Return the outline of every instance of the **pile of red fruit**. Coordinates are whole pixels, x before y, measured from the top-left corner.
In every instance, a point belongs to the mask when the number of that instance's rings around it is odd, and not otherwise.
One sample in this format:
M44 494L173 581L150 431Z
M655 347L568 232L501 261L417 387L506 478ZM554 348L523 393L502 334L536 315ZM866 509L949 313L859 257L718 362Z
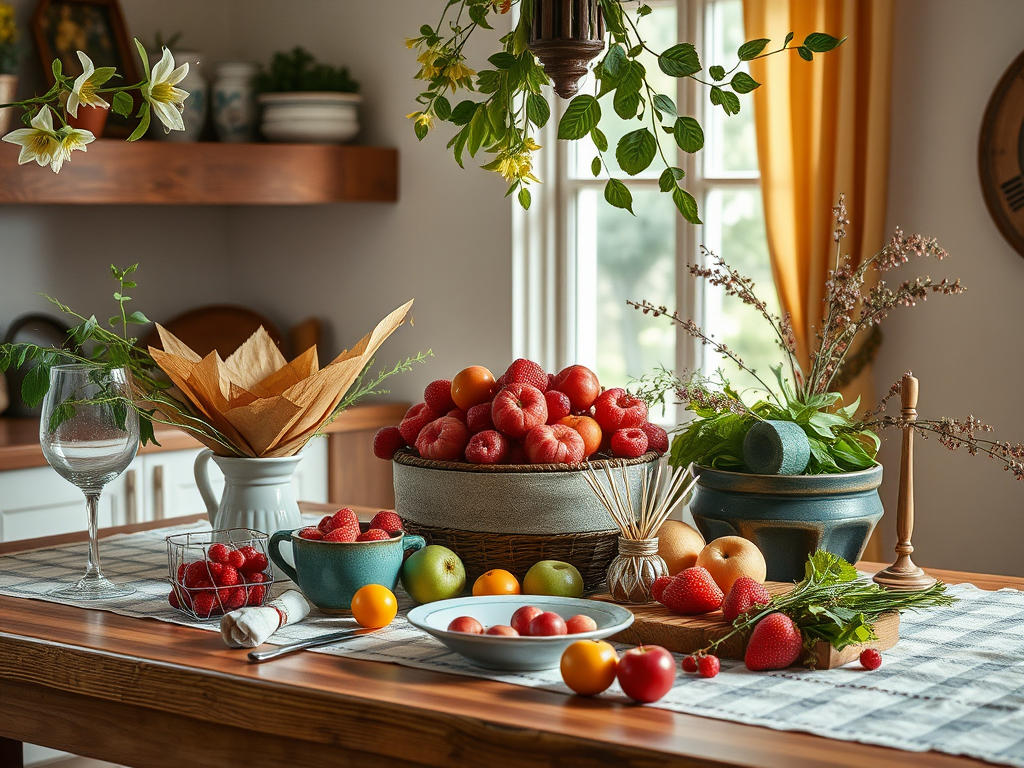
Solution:
M495 625L485 629L478 619L467 616L461 616L453 619L447 627L448 631L480 635L519 636L554 636L596 631L597 625L593 618L582 614L563 619L559 614L552 612L545 612L534 606L527 605L516 610L511 617L510 625Z
M400 425L382 428L375 437L374 452L377 457L389 461L400 448L412 447L424 458L445 461L465 461L476 464L578 463L598 453L623 458L637 458L648 451L667 452L669 443L665 430L649 422L647 403L620 388L602 390L597 375L583 365L568 366L557 374L547 374L538 363L517 358L497 380L489 370L480 366L467 367L451 380L436 380L425 388L424 401L410 408Z
M362 542L386 540L391 538L392 534L404 531L401 519L394 511L380 511L374 516L365 532L361 532L359 520L355 512L349 508L344 508L331 515L324 516L317 526L304 528L298 532L299 537L310 540L319 540L327 542Z
M175 583L168 598L171 607L189 612L202 619L221 614L246 606L262 606L268 595L268 587L273 583L271 575L267 573L269 564L266 554L251 545L237 547L232 544L216 543L207 548L205 558L181 563L177 569Z

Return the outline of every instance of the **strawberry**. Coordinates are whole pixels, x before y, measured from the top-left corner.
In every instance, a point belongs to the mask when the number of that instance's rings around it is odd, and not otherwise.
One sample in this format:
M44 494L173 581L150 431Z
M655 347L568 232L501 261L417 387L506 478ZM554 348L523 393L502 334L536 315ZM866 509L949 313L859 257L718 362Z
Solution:
M471 434L476 434L488 430L494 429L494 425L491 416L491 402L485 402L471 407L466 413L466 424Z
M747 668L754 671L784 669L796 662L800 655L803 647L803 640L799 629L789 616L779 612L770 614L759 621L755 627L748 643L744 658Z
M376 457L380 459L390 461L398 450L406 446L406 442L399 428L395 426L389 426L383 428L376 433L373 443L373 452Z
M224 588L218 591L218 597L225 612L235 610L245 605L247 598L246 588L241 587Z
M426 425L439 418L441 414L431 408L424 402L411 407L403 418L398 428L405 443L409 445L414 445L420 432Z
M267 582L267 577L265 573L261 572L256 572L252 573L242 573L243 583L247 585L256 584L261 584Z
M186 565L182 584L189 588L197 588L201 587L212 586L212 578L206 561L194 561Z
M470 440L465 450L465 457L467 461L476 464L495 464L500 463L507 457L509 449L509 441L498 431L491 429L474 434Z
M669 441L667 432L662 427L648 422L641 427L648 439L648 450L657 452L663 454L668 452L669 448Z
M666 586L672 581L672 576L662 576L655 579L652 583L650 589L651 596L657 601L661 603L662 596Z
M405 530L401 519L396 512L389 510L381 510L372 519L369 525L370 529L375 528L391 533Z
M325 535L336 528L354 523L358 526L358 517L354 511L350 508L342 508L328 518L325 518L318 527Z
M428 384L424 391L424 401L433 411L439 414L445 413L456 407L451 395L451 388L452 384L451 380L440 379L432 382Z
M180 563L177 569L177 583L183 585L187 566L186 563Z
M358 522L355 523L347 523L339 527L333 529L323 537L323 541L328 542L355 542L360 533Z
M230 565L219 563L210 563L209 568L215 585L221 587L230 587L239 583L241 579L238 570Z
M665 586L660 602L672 611L685 615L694 615L707 613L720 607L723 599L722 591L705 568L696 566L685 569L675 576L669 584Z
M550 425L558 422L570 414L571 408L569 397L564 393L554 390L549 390L544 392L545 399L547 403L548 413L548 418L546 423Z
M648 449L648 438L641 428L622 428L613 433L610 442L610 446L614 456L624 458L636 458L642 456Z
M323 517L316 527L325 535L330 532L332 524L332 515L328 515Z
M220 613L220 606L218 605L216 595L214 591L204 591L194 595L192 599L193 609L196 615L200 618L207 618L215 613Z
M731 624L736 618L756 605L768 605L771 601L771 595L763 585L749 576L740 576L733 584L729 592L724 599L722 606L723 618Z
M207 551L207 556L209 560L215 563L227 563L229 554L231 550L223 543L217 543L210 546Z
M877 669L882 665L882 655L877 649L869 648L862 651L859 658L861 665L866 669L870 671Z
M324 534L317 527L308 527L299 531L299 537L310 540L320 540L324 538Z
M691 655L683 658L681 665L683 671L689 673L694 673L698 671L698 663L696 657Z
M247 588L246 605L249 606L262 606L266 596L266 587L260 585Z
M539 364L524 358L514 360L503 375L505 387L514 384L527 384L534 387L543 392L548 388L548 375Z
M386 531L376 528L370 528L365 532L358 535L355 541L359 542L382 541L390 539L390 534Z
M453 408L445 414L449 417L454 418L462 422L464 425L467 424L467 412L459 408Z
M177 609L182 609L180 604L176 593L174 589L172 589L169 594L168 601L171 607Z
M233 549L228 554L227 563L237 569L241 569L246 561L246 556L240 551Z
M243 564L237 568L238 570L246 573L261 572L265 570L269 563L266 555L252 546L245 546L238 550L245 558Z
M703 655L697 661L697 667L700 677L709 678L715 677L720 672L720 662L718 657L714 655Z

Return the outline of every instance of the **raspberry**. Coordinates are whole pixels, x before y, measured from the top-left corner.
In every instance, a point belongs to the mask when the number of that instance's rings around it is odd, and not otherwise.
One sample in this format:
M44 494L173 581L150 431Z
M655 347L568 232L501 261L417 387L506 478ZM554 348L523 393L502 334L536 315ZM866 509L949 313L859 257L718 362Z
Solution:
M744 659L747 668L753 671L784 669L798 660L803 647L803 641L800 630L789 616L776 611L761 619L755 626L747 646Z
M400 434L407 445L414 445L420 432L426 425L439 418L440 414L424 403L420 403L411 407L407 412L399 426Z
M380 459L390 461L398 450L406 446L406 442L399 428L395 426L389 426L383 428L376 433L373 443L373 452L376 457Z
M372 519L369 525L371 529L375 528L383 530L390 533L404 531L404 526L401 519L396 512L389 510L381 510Z
M470 433L475 434L488 430L494 429L494 426L491 415L491 403L487 402L473 406L466 412L466 423Z
M194 561L186 565L182 583L185 587L192 588L206 587L212 585L212 578L206 561Z
M207 552L207 556L210 561L217 563L227 563L229 554L231 550L223 543L218 543L210 546Z
M256 584L258 585L246 587L246 605L251 606L261 606L265 600L266 594L266 587L261 584Z
M465 451L465 457L467 461L476 464L500 464L509 454L509 440L495 430L491 429L474 434L468 444Z
M867 670L872 671L879 668L882 663L882 655L877 649L869 648L862 651L859 658L861 665Z
M700 677L707 678L715 677L720 672L720 662L718 657L714 655L706 655L700 657L697 661L698 670Z
M723 592L714 581L710 573L704 567L694 567L685 569L672 578L671 582L664 588L660 602L674 612L686 615L704 614L719 608L723 599Z
M365 532L358 535L356 539L357 542L384 541L390 539L390 534L382 529L370 528Z
M225 611L225 612L235 610L244 606L247 600L247 592L245 588L239 587L235 587L227 589L222 589L218 591L218 597Z
M547 404L548 412L547 424L551 425L556 423L570 414L571 408L569 397L565 394L561 392L553 390L549 390L544 392L545 399Z
M456 407L451 395L451 390L452 384L451 380L440 379L432 382L428 384L424 391L424 402L435 412L441 414L449 411Z
M543 392L547 389L549 380L548 375L539 364L524 358L514 360L503 375L505 386L516 384L527 384L534 387Z
M749 576L741 576L734 582L721 606L724 619L728 622L732 623L741 615L757 605L768 605L771 601L771 595L763 585Z
M221 609L217 602L215 591L204 591L195 595L192 599L192 609L199 618L208 618L216 612L219 613Z
M631 395L621 388L614 388L605 391L598 396L594 404L594 417L605 433L612 433L625 428L639 428L647 422L648 410L644 401Z
M177 573L177 577L176 579L178 584L184 584L184 579L186 571L186 563L182 563L178 565Z
M662 576L655 579L652 583L650 589L651 596L657 601L661 603L662 596L665 588L672 580L672 576Z
M269 564L266 555L252 546L245 546L238 550L245 558L244 563L237 569L243 572L260 572L265 570Z
M240 551L232 549L228 554L227 563L237 569L241 569L246 561L246 556Z
M259 572L243 574L243 583L247 585L254 584L261 584L267 582L267 577L265 573Z
M171 607L177 609L181 608L177 595L174 589L169 592L168 601Z
M332 515L323 519L318 527L325 535L330 532L335 528L354 524L358 527L358 517L354 511L350 508L342 508Z
M666 453L669 449L669 441L667 432L662 427L648 422L641 427L648 439L648 450L655 451L662 454Z
M681 665L683 671L689 673L694 673L698 671L698 663L696 658L691 655L683 658Z
M334 528L324 536L323 541L328 542L354 542L360 534L360 530L358 522L353 523L347 523L339 527Z
M610 446L614 456L625 458L637 458L641 456L647 451L648 445L647 436L641 428L622 428L613 433L610 442Z
M464 424L467 424L467 412L459 408L455 408L449 411L445 414L449 417L454 418L460 421Z
M298 532L299 537L309 540L320 540L324 538L323 532L316 527L307 527Z
M239 583L241 579L238 570L230 565L219 563L211 563L209 566L215 586L230 587Z

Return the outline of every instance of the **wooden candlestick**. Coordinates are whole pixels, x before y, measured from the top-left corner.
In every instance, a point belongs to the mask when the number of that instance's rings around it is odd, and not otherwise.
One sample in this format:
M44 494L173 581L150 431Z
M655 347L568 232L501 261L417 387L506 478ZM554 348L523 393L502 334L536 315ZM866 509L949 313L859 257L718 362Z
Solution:
M914 430L912 424L908 424L903 431L900 480L897 513L897 528L898 540L895 550L897 558L893 564L874 576L875 582L889 589L911 591L926 589L937 580L927 574L912 561L911 554L914 550L911 541L914 522L913 467L913 448ZM919 380L909 375L904 375L901 386L902 416L907 422L915 422L917 415L916 408L919 390Z

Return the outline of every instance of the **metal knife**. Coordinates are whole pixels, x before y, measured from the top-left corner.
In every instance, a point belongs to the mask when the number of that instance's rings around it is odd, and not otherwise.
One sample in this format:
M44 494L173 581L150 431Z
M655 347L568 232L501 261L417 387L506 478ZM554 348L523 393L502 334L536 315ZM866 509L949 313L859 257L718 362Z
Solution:
M331 644L351 638L376 632L380 628L359 628L345 630L324 635L311 639L279 646L270 650L249 652L247 656L250 662L260 662L276 658L299 650Z

